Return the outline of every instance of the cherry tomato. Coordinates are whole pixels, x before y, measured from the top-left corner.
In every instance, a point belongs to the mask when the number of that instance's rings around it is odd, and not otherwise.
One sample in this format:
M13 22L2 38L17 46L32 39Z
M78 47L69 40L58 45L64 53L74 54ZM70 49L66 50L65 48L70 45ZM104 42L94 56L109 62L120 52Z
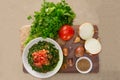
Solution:
M64 25L64 27L63 25L59 31L59 37L63 40L69 40L73 37L74 33L74 28L73 30L72 26L68 25Z

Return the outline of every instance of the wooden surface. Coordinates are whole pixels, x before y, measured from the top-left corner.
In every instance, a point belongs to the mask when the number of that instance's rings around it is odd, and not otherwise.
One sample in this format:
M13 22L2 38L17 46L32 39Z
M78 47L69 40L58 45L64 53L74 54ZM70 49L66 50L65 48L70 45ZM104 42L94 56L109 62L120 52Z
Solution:
M76 58L75 53L75 49L79 46L83 46L84 48L84 43L85 41L81 39L80 42L76 43L74 43L74 39L77 37L79 37L78 32L79 28L78 30L79 26L80 25L77 25L73 26L75 33L73 37L71 38L73 39L69 39L71 40L64 42L66 43L62 45L60 44L63 50L64 47L69 49L68 50L69 53L67 57L63 57L65 58L63 64L67 64L66 67L68 68L64 69L64 67L62 70L62 66L59 72L68 73L77 73L78 72L75 67L76 60L79 58ZM99 56L97 55L92 56L85 52L84 55L85 56L89 57L92 61L93 63L93 67L91 71L91 73L95 73L99 72ZM95 33L93 37L97 39L98 39L98 29L96 25L94 25L94 29ZM68 59L72 59L73 61L73 66L72 67L68 65L70 64L67 63Z
M66 63L68 59L73 59L73 65L71 68L68 64L66 69L65 67L65 69L61 67L62 68L58 71L61 73L78 73L78 72L75 67L75 63L77 59L75 56L74 50L78 47L76 46L82 45L80 46L84 46L84 40L82 40L78 43L74 44L73 41L75 38L75 37L79 36L78 33L78 27L80 26L77 25L73 26L73 27L75 31L75 34L72 38L72 39L66 42L63 42L63 44L59 43L61 42L59 38L59 41L57 40L59 44L60 44L62 48L67 47L69 50L69 55L66 57L64 57L64 61L63 64L65 64ZM20 35L21 49L21 53L22 53L24 48L23 44L26 38L29 34L30 26L28 25L24 26L20 29ZM93 64L93 67L90 73L95 73L99 72L99 54L97 55L92 56L87 53L86 53L83 55L88 57L92 60ZM94 29L95 33L93 37L97 39L99 38L98 33L98 29L96 25L94 25ZM23 70L26 74L27 72L24 68L23 66Z

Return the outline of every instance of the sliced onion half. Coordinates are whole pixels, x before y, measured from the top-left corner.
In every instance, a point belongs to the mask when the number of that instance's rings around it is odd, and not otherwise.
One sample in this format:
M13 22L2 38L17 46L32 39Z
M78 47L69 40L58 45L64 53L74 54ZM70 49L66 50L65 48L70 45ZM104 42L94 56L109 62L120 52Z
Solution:
M94 28L92 24L90 23L86 23L82 24L79 28L79 36L84 40L86 40L92 38L94 34Z
M86 40L85 45L85 47L86 51L92 54L98 54L101 50L101 45L99 41L99 40L93 38Z

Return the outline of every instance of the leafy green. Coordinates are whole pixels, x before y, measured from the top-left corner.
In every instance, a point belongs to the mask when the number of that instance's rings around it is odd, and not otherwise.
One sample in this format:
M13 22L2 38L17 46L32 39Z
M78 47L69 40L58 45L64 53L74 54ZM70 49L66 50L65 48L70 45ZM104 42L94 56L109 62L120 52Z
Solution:
M44 3L43 3L41 8L40 11L34 12L34 16L33 17L29 16L28 19L31 19L32 17L33 21L31 27L30 33L28 37L25 42L25 45L31 40L37 37L41 37L45 38L50 37L48 38L56 39L58 36L58 32L61 26L65 25L66 24L72 25L73 21L74 17L75 19L75 14L72 10L70 6L64 1L66 0L61 0L61 2L59 2L56 4L52 2L47 2L44 0Z
M28 20L32 19L32 16L28 16L27 18Z
M43 72L44 73L52 70L57 66L59 59L59 51L60 50L56 49L55 45L52 44L52 43L44 41L39 41L39 42L33 45L29 50L29 52L27 57L28 59L28 63L31 65L32 69L38 72ZM43 65L41 68L34 65L34 63L32 55L34 52L41 50L43 50L43 49L47 50L50 52L46 54L49 55L53 56L51 57L53 58L48 58L49 62L49 65Z

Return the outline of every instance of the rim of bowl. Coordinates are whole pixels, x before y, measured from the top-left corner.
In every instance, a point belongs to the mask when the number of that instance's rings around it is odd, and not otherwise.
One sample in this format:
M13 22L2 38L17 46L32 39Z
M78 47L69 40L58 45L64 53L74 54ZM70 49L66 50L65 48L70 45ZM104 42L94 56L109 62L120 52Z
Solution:
M84 74L88 73L92 70L93 64L91 60L90 59L90 58L83 56L85 57L81 57L77 59L76 63L75 67L76 66L77 71ZM78 69L77 65L78 61L83 60L81 59L85 59L89 61L90 63L90 68L86 71L81 71L83 70Z

